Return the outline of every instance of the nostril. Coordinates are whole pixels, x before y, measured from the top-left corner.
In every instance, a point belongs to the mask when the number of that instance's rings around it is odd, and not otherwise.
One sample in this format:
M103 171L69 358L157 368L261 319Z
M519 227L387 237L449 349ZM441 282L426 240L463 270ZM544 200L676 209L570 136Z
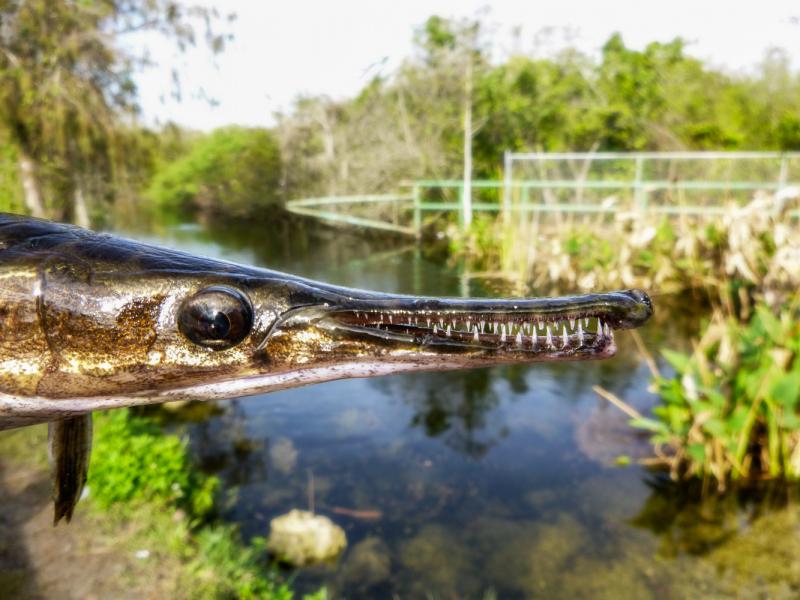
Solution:
M636 301L640 303L645 304L652 312L653 305L651 300L649 296L645 291L638 289L631 289L627 291L628 295L632 297Z

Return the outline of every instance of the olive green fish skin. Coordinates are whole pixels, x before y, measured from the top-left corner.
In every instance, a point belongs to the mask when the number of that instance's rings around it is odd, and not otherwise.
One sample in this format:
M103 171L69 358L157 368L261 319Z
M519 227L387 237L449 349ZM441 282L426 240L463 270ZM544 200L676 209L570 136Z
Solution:
M0 428L74 416L100 409L185 398L211 399L247 395L346 377L361 377L413 370L453 369L502 363L605 358L614 354L613 329L639 327L653 314L652 304L646 293L634 290L558 298L504 299L453 299L390 295L338 287L268 270L204 258L47 221L0 213Z

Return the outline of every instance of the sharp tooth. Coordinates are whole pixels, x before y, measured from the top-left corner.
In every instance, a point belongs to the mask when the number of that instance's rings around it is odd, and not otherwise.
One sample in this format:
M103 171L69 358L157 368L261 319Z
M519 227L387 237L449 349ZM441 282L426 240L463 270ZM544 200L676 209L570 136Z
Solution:
M485 325L485 321L483 320L479 322L480 326L480 332L483 333L484 331Z
M578 328L577 332L579 341L582 345L583 344L584 338L583 328L582 324L579 319L578 324Z
M607 323L603 325L603 331L605 336L610 337L610 329Z
M574 318L570 318L569 320L569 324L570 330L574 329L575 327L575 320Z
M538 335L535 327L533 330L532 339L532 343L535 347L538 342Z
M408 318L408 324L409 326L412 325L412 320L410 316Z
M553 345L552 335L551 330L549 325L547 325L546 328L546 341L547 345L552 347Z
M519 331L516 335L515 341L518 346L522 346L523 340L521 331Z
M471 331L471 320L467 320L466 323L466 327L467 331Z
M473 341L478 342L479 340L479 331L477 326L474 328Z
M506 331L505 326L501 326L501 335L500 339L501 343L505 343L506 341Z
M393 315L391 314L389 314L388 317L389 322L392 323L393 323Z
M446 336L449 337L451 336L451 327L449 323L446 330Z
M428 318L426 320L427 327L430 328L431 326L431 320L432 319Z
M433 330L433 334L437 334L438 333L438 329L436 325L434 323Z
M588 328L589 324L589 318L587 317L583 318L584 326Z
M452 329L455 330L456 330L456 320L454 319L451 320Z
M494 322L493 326L494 334L497 335L499 331L500 327L500 326L498 322Z
M566 326L564 323L562 331L562 335L563 347L566 347L568 344L568 336Z
M543 324L541 321L537 321L536 324L536 328L539 330L543 330Z
M524 330L525 335L531 335L531 325L529 322L525 322L523 332Z
M603 334L602 322L599 318L598 321L597 332L597 336L602 336Z
M444 323L443 319L439 319L439 327L440 329L444 329Z

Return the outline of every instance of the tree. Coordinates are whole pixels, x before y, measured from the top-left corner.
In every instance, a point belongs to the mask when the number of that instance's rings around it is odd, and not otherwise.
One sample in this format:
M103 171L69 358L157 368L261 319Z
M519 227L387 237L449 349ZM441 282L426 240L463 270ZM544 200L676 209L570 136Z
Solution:
M87 194L102 198L113 194L114 186L124 179L126 143L132 141L131 132L120 124L132 121L137 111L135 86L132 76L134 69L146 63L145 58L122 48L119 42L122 35L145 31L158 31L175 40L181 49L196 42L196 24L205 24L205 41L217 51L222 49L225 37L213 33L211 25L216 13L197 7L186 7L172 0L0 0L0 126L17 147L20 173L27 208L34 216L45 216L50 207L43 197L43 183L63 201L59 208L85 224L88 219Z
M257 128L228 127L216 130L206 137L195 142L188 153L171 163L155 177L149 193L162 207L179 211L201 211L243 218L256 214L265 208L278 204L283 200L280 188L281 174L280 150L275 136L268 130Z

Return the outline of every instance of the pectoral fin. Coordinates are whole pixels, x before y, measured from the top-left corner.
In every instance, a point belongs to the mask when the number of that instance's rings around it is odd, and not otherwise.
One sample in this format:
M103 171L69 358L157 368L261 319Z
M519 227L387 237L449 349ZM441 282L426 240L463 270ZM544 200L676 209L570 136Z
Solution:
M49 453L53 484L54 516L54 526L64 517L69 522L87 479L92 443L92 418L90 414L48 423Z

